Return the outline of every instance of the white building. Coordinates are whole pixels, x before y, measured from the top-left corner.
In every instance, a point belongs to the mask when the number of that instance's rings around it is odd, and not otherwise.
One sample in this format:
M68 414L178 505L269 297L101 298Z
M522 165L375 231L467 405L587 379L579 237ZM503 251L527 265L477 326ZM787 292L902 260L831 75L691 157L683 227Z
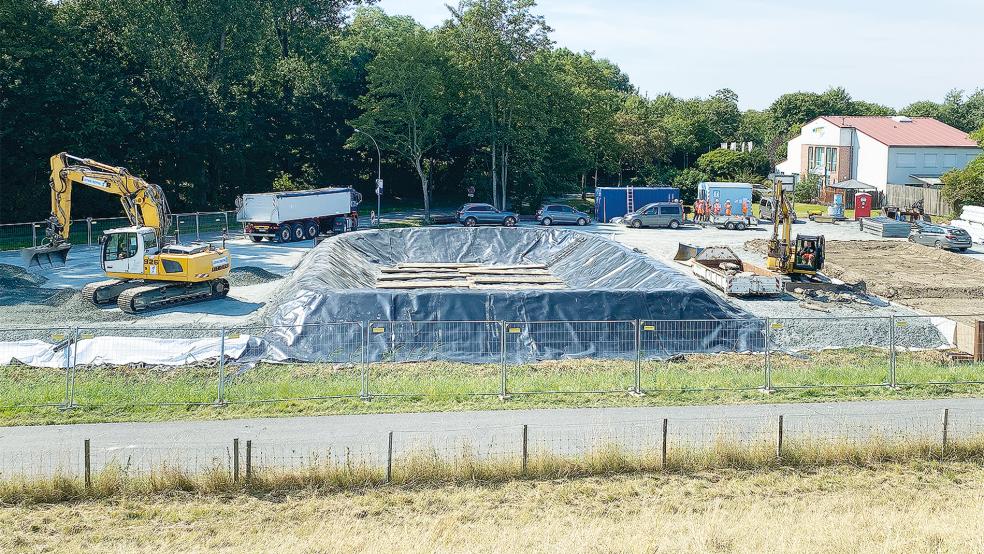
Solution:
M938 185L940 176L949 170L963 168L983 151L966 133L932 118L896 116L822 116L810 122L803 127L800 135L788 141L787 160L777 165L778 173L804 175L813 174L819 177L822 184L831 185L852 179L884 192L888 184L911 185Z

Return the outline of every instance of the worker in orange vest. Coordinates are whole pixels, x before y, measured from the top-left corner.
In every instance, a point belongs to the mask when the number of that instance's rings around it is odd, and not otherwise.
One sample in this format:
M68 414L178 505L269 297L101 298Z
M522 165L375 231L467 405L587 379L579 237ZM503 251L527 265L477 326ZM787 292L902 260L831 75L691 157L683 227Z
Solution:
M732 204L730 199L727 199L725 205L725 215L727 216L731 216L732 214Z
M721 211L721 206L720 202L716 200L713 205L713 212L715 216L716 216L720 215Z
M695 222L700 222L703 214L704 207L702 199L697 199L694 204L695 216Z
M747 198L743 198L741 204L741 208L743 216L746 217L748 216L749 208L749 202Z

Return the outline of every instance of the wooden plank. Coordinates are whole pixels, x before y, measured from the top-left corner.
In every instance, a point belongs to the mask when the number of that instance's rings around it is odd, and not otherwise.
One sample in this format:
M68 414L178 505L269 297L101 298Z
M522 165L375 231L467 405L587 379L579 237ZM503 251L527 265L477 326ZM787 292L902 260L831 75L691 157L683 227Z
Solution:
M393 268L381 268L381 273L431 273L435 272L440 273L446 273L458 275L459 270L456 268L407 268L395 267Z
M562 290L567 288L565 285L552 283L548 284L525 284L521 283L499 284L483 284L473 283L470 287L471 289L498 290Z
M563 281L553 276L507 276L475 276L469 277L469 281L479 284L493 284L516 283L541 284L563 284Z
M407 289L430 288L469 288L470 284L467 280L453 280L431 281L422 280L424 281L390 281L377 283L377 288L384 289Z
M510 269L488 268L463 268L458 272L468 275L499 275L503 274L526 275L548 275L552 274L548 270L536 268L530 269Z
M456 272L426 272L412 273L391 273L383 274L377 277L377 281L407 280L414 279L460 279L464 277Z
M397 268L431 268L454 269L468 267L477 267L482 265L478 263L451 263L429 262L408 262L404 263L397 264Z

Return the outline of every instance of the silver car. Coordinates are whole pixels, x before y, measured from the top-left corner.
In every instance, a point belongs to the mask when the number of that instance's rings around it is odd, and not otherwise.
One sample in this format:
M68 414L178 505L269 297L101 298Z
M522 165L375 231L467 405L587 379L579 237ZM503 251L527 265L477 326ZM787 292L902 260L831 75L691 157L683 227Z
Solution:
M656 203L648 204L633 212L625 215L622 219L623 224L634 228L651 227L668 227L672 229L678 228L684 222L684 213L682 204L671 202L658 202Z
M909 236L909 241L941 249L954 250L962 252L968 250L972 245L972 239L966 230L954 226L934 224L923 222L916 222Z
M584 226L590 223L591 219L590 215L566 205L554 205L544 205L540 210L536 212L536 220L543 225L548 226L556 224L568 224Z

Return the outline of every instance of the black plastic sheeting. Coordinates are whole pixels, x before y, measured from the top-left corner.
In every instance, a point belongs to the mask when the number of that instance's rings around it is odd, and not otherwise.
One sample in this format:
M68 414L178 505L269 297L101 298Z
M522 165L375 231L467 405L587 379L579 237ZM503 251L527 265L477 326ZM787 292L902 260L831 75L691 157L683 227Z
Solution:
M761 321L704 289L693 279L653 259L596 234L552 228L462 228L457 227L366 231L340 235L325 241L308 254L274 296L264 317L272 328L264 335L264 358L309 361L330 361L354 355L348 351L358 344L367 344L369 361L419 361L439 359L472 362L518 361L577 357L628 358L636 356L637 342L646 358L660 358L682 353L762 351L764 335ZM386 290L373 288L381 268L403 262L477 262L485 264L543 264L568 286L565 290L440 289ZM341 321L364 322L361 326L333 326L330 334L316 324Z

